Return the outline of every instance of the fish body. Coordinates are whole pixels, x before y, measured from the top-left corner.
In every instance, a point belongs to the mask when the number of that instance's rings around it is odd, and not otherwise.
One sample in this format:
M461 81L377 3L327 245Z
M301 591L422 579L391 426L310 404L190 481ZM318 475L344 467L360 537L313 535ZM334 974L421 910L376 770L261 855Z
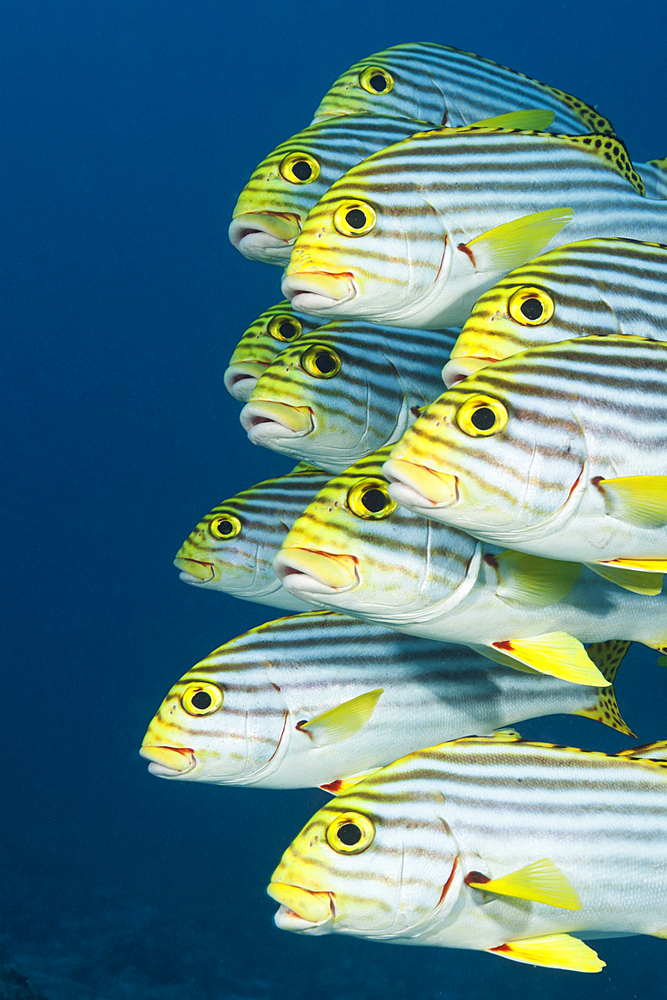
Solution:
M599 972L605 963L579 939L638 934L664 936L667 923L667 776L664 763L517 740L504 742L475 738L459 740L411 754L366 778L322 807L288 848L273 875L268 893L282 905L276 916L277 926L309 934L342 933L379 941L481 950L536 965L585 972Z
M473 127L419 133L366 159L335 182L310 213L295 244L282 288L296 309L331 319L361 319L398 326L441 328L463 325L477 298L510 271L548 249L583 238L614 236L667 243L667 203L643 197L643 186L619 141L599 136L557 136L546 133Z
M251 442L299 459L307 460L328 471L338 471L387 443L396 441L414 420L420 408L437 396L442 389L441 370L459 331L412 331L356 322L336 322L323 326L286 347L259 379L240 415L241 422Z
M648 592L638 593L624 589L578 562L557 561L500 549L436 520L412 512L392 501L381 468L392 446L362 460L326 484L293 525L273 563L285 589L314 606L328 608L411 634L440 641L464 643L499 661L548 672L565 679L591 683L595 675L581 644L614 639L634 640L661 647L667 638L667 594L660 593L661 577L648 573Z
M586 337L533 348L482 369L456 384L424 411L392 451L383 471L394 482L388 491L396 501L488 541L547 558L583 561L597 566L663 572L667 555L667 344L635 337L611 335Z
M510 722L556 712L582 714L629 733L618 713L612 687L575 686L552 678L525 674L494 664L465 647L425 641L329 612L313 612L264 624L220 647L191 669L170 690L148 728L141 749L152 773L170 779L276 788L325 786L389 762L399 755L441 738L466 733L487 733ZM611 681L625 649L620 648L614 657L599 661Z
M531 348L580 336L629 335L667 342L667 246L612 238L596 238L562 246L538 257L508 274L478 300L457 341L443 375L447 385L492 361L496 361Z
M291 525L310 501L326 483L328 476L303 462L288 474L259 483L218 505L199 522L180 548L174 560L184 582L203 588L223 592L239 598L293 611L309 610L309 604L284 590L272 567L273 559Z
M305 333L311 332L321 324L319 320L295 312L288 300L283 300L262 313L246 330L235 348L223 377L225 388L237 400L246 401L255 385L258 378L284 347Z

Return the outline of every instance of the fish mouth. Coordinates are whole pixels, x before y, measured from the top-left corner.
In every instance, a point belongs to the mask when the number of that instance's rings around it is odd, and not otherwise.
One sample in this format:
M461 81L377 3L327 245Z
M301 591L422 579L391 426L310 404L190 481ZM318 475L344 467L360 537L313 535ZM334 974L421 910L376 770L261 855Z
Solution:
M224 373L223 380L224 386L233 398L243 402L247 402L258 381L259 377L265 372L268 364L259 362L244 361L230 364Z
M351 274L333 274L317 271L310 272L304 271L285 275L282 284L282 292L291 302L295 311L316 314L328 311L354 298L357 293Z
M228 231L230 242L246 259L268 262L283 266L288 262L291 252L291 248L301 230L301 223L297 216L287 213L259 212L261 213L244 213L233 218Z
M450 506L459 500L458 481L455 475L438 472L426 466L399 459L391 459L383 464L383 474L390 482L388 493L398 504L421 512Z
M449 360L442 369L442 378L447 388L451 388L455 384L481 369L493 363L495 359L487 358L478 358L470 356L466 356Z
M266 442L282 438L301 438L312 432L314 428L312 411L308 406L298 407L280 402L259 399L248 402L241 411L240 421L251 443L268 446Z
M197 585L202 585L211 582L215 577L215 570L212 563L177 556L173 561L174 565L181 571L180 575L180 579L184 582Z
M191 748L183 748L164 746L160 746L148 744L141 747L138 754L151 762L148 768L149 772L155 775L166 778L182 776L195 768L197 762L194 752Z
M359 580L356 557L349 555L339 555L297 547L287 547L279 551L274 560L274 571L287 591L299 597L305 593L318 594L336 594L350 591L359 585Z
M281 905L274 918L276 925L281 929L300 931L322 926L330 922L334 915L334 902L332 892L315 891L281 882L271 882L267 889L267 894Z

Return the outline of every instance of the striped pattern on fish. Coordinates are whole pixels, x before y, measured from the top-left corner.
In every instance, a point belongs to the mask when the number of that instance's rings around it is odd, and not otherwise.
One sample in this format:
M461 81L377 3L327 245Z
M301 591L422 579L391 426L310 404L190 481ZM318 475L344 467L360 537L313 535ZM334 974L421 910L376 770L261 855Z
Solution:
M630 732L620 718L612 687L575 686L549 677L519 672L494 664L463 646L451 646L419 639L328 612L313 612L269 622L226 643L188 671L171 689L150 724L142 745L142 755L152 761L150 769L155 775L180 780L290 788L324 785L390 762L397 756L440 739L471 732L487 733L506 724L557 712L589 716L625 733ZM603 648L593 653L610 681L627 647L620 643L610 654ZM197 713L193 692L219 700L218 710Z

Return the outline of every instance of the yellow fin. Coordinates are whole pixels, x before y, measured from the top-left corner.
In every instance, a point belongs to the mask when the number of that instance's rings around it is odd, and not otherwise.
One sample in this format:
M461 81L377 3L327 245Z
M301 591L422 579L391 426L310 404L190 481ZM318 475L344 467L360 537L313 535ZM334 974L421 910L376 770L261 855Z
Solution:
M512 941L488 950L492 953L519 962L553 968L557 968L588 973L599 972L606 964L599 957L595 951L579 939L567 934L554 934L545 936Z
M349 700L319 715L307 722L297 724L296 728L310 736L316 746L323 746L349 738L359 731L370 719L383 691L381 687Z
M520 733L511 727L506 727L492 731L491 738L500 742L515 742L522 739Z
M657 168L667 173L667 157L662 159L657 159L648 161L648 164Z
M603 578L628 591L645 596L654 596L660 593L662 589L662 579L656 573L645 573L635 570L613 565L587 563L586 566Z
M301 461L290 471L289 475L296 475L314 472L322 472L321 468L307 461Z
M510 603L528 604L534 606L546 606L559 603L570 593L582 570L582 565L578 563L552 560L510 550L506 550L497 555L487 557L487 561L496 568L500 580L496 593L499 598Z
M641 196L645 196L645 186L639 175L635 170L624 144L619 138L593 134L587 135L567 136L567 141L573 145L586 147L590 152L599 156L612 168L629 182Z
M327 783L320 786L322 790L326 791L335 796L342 794L348 791L358 783L382 768L374 768Z
M532 109L512 112L500 115L477 122L467 127L472 128L495 128L544 131L552 124L555 116L553 112L546 109ZM465 130L465 126L457 130Z
M525 216L494 228L476 237L466 245L472 257L477 272L512 270L542 253L550 241L574 216L574 210L569 208L558 208L544 211Z
M647 559L649 558L618 558L612 560L600 561L600 565L605 566L619 566L628 570L649 573L667 573L667 558Z
M493 647L539 672L549 674L569 682L607 688L610 684L590 658L581 642L567 633L557 631L550 633L521 639L492 642Z
M619 752L616 756L624 757L634 759L644 759L658 761L667 761L667 740L663 740L635 747Z
M623 719L619 710L613 685L619 667L632 642L624 640L609 640L604 642L595 643L587 647L586 651L589 657L596 665L607 680L611 682L611 686L600 689L594 704L590 707L577 710L573 714L593 719L602 723L626 735L635 737L634 733L627 725Z
M581 909L581 900L564 873L547 857L500 878L477 882L472 880L470 876L466 877L466 884L473 888L537 902L561 908L573 910Z
M658 938L667 939L667 929L656 932L654 932L649 936L654 936Z
M667 524L667 476L633 476L608 479L594 479L597 489L604 495L606 511L609 516L642 527L660 527Z

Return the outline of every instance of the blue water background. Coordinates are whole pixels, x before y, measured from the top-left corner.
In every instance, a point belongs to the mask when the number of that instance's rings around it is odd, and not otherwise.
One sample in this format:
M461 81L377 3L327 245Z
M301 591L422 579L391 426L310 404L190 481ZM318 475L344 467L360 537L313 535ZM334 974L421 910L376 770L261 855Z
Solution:
M171 561L182 540L212 504L292 464L248 444L220 377L245 325L280 297L279 269L248 262L229 246L226 231L234 201L256 163L280 141L306 125L327 87L351 62L391 44L428 39L481 53L594 103L612 120L636 160L667 155L664 3L550 2L315 4L61 0L4 0L0 14L2 152L2 329L7 426L1 470L6 494L2 578L5 651L1 730L0 961L14 963L49 1000L212 1000L216 998L383 998L473 1000L483 997L660 998L667 992L666 942L643 937L598 943L608 967L597 977L538 970L479 953L383 946L337 937L306 939L276 930L265 885L284 848L324 797L318 790L291 793L168 784L149 775L137 751L147 724L172 682L202 656L245 629L275 616L271 610L183 586ZM650 651L635 647L617 685L622 710L642 741L665 738L666 675ZM613 750L629 742L585 720L557 719L521 725L523 735Z

